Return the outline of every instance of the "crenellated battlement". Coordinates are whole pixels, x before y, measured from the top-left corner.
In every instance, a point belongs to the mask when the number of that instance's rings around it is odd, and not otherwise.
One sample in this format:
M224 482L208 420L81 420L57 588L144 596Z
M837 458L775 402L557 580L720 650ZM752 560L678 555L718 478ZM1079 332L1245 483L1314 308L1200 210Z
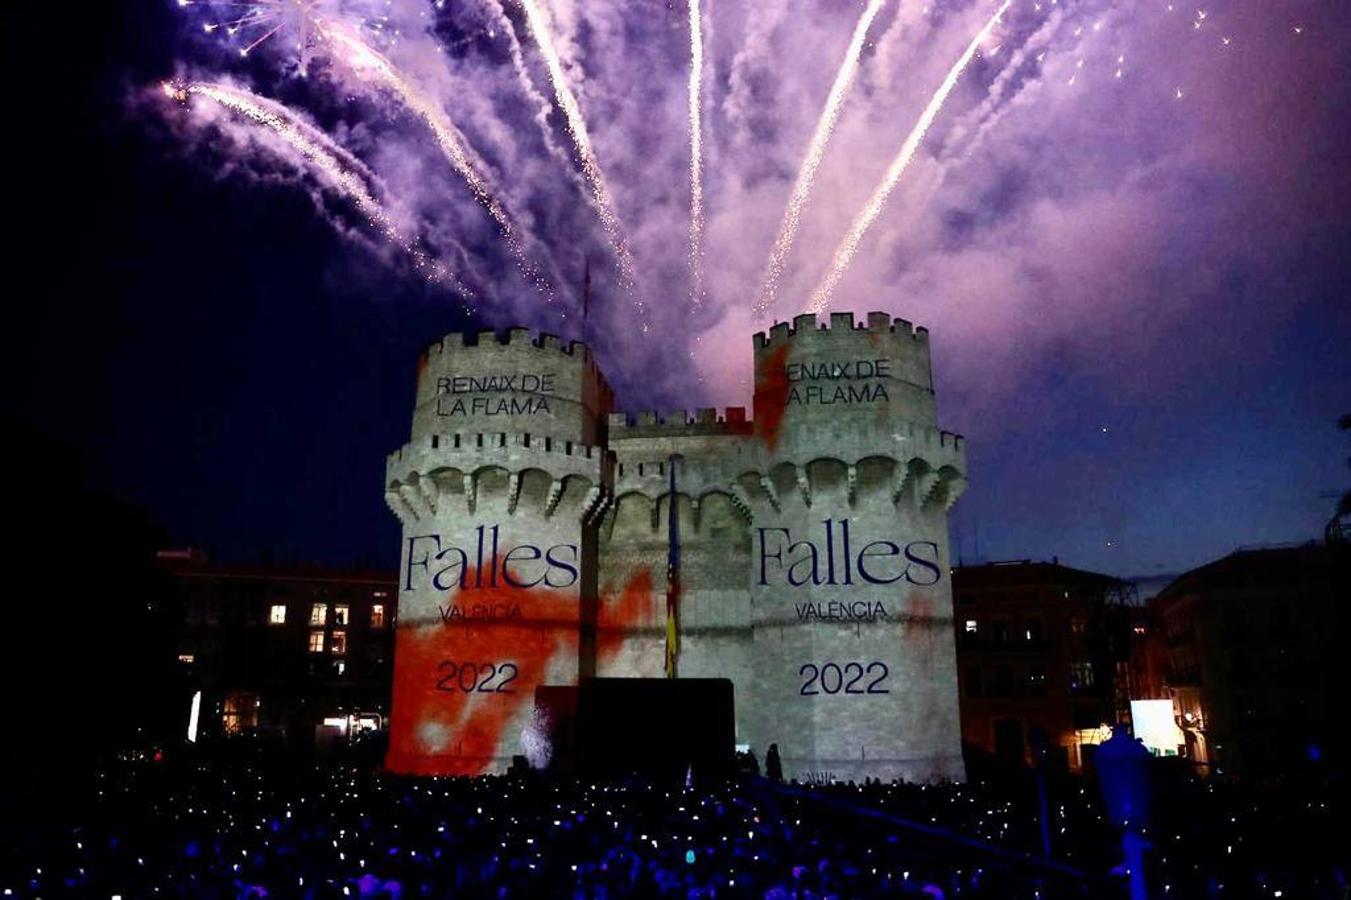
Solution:
M435 434L417 442L412 442L387 455L387 466L395 466L422 454L429 450L451 453L460 451L471 452L475 451L528 450L538 453L553 454L588 459L603 459L608 452L600 447L523 432L475 432L471 433Z
M828 321L820 321L814 312L795 316L791 323L785 321L774 324L767 332L758 332L755 336L756 349L765 349L785 343L802 333L813 334L825 334L837 337L846 335L869 334L877 335L886 334L904 337L919 342L928 342L928 330L922 326L917 328L905 319L891 317L887 312L870 312L864 321L856 321L853 312L830 313Z
M420 358L410 441L387 457L382 495L402 526L399 607L401 669L391 718L390 769L445 774L501 771L523 748L538 688L579 684L584 678L728 678L735 688L736 739L761 747L779 741L786 775L827 768L854 777L961 778L947 513L966 486L965 441L939 428L927 330L883 312L799 316L754 337L753 411L742 407L617 412L603 373L586 344L520 328L447 334ZM478 676L471 695L468 679L447 680L447 662ZM484 690L483 672L499 679L508 672L510 691ZM446 688L461 692L459 712L448 716Z
M563 440L592 444L603 442L602 422L614 405L614 393L588 347L580 341L567 341L556 335L519 327L502 331L454 332L431 344L420 360L412 436L416 442L442 432L502 431L551 436L554 441Z
M545 332L538 333L523 327L514 327L504 330L484 329L477 332L452 332L428 346L427 355L461 354L466 349L490 349L496 347L524 347L533 349L559 352L585 360L592 360L591 350L584 342L573 340L567 341L556 335Z
M728 407L721 411L715 408L703 408L695 410L693 414L683 409L663 414L653 411L644 411L633 414L623 412L611 413L608 420L609 434L611 441L644 437L710 435L742 435L751 433L753 426L744 407Z

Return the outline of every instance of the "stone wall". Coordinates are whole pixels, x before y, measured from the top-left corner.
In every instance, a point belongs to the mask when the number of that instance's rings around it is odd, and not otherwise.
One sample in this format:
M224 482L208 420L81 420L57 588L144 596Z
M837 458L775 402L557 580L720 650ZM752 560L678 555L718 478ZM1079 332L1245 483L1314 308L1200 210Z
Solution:
M735 690L738 739L762 753L777 742L789 777L962 777L946 514L965 484L962 439L937 429L927 333L879 312L856 324L850 314L832 315L828 326L807 315L755 336L755 416L749 421L743 409L609 415L610 391L584 348L513 331L505 343L483 335L475 348L449 337L421 368L412 443L390 459L386 493L405 526L400 621L450 657L397 648L391 765L406 771L480 771L497 768L528 744L529 692L538 684L572 683L587 675L662 677L671 504L676 503L680 585L678 677L729 677ZM458 582L455 570L437 580L423 558L433 532L458 547L495 533L516 555L497 570L515 572L507 623L446 617L444 610L482 599L483 588ZM523 693L439 691L429 665L477 652L474 662L521 669L522 647L539 656L511 684ZM575 584L549 565L547 549L575 547L580 566ZM451 421L471 430L446 431Z

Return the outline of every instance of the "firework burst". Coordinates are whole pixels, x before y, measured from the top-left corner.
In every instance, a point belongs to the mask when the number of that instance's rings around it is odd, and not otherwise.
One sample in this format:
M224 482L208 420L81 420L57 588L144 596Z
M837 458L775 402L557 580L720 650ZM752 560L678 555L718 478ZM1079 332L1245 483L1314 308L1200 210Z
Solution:
M252 61L244 68L251 91L191 60L180 67L193 76L166 88L177 100L228 110L236 136L244 124L260 130L259 143L296 163L328 194L342 197L426 273L445 269L426 248L444 248L456 271L519 318L532 319L542 296L553 320L592 310L593 261L597 294L623 294L604 314L625 334L690 325L696 343L719 312L759 318L774 312L791 277L822 268L809 308L826 310L883 217L902 178L923 154L929 132L944 132L929 192L983 180L982 166L1039 116L1066 130L1057 106L1148 80L1170 110L1200 109L1204 100L1191 59L1176 73L1141 50L1149 44L1133 31L1169 29L1215 54L1237 55L1253 43L1232 29L1230 9L1199 10L1127 0L953 0L936 0L923 6L861 0L848 18L814 16L785 0L735 10L696 0L660 13L609 0L487 0L474 4L413 0L177 0L194 23ZM783 154L778 146L805 98L822 98L804 146ZM900 145L871 149L889 115L902 115ZM741 266L744 248L762 241L771 249L760 267ZM915 99L895 73L904 71L911 82L939 84L932 95ZM845 46L842 58L809 65L817 47ZM1284 24L1290 40L1310 41L1309 26ZM423 175L440 169L452 174L450 191ZM574 283L582 303L553 303ZM824 231L838 211L844 218L843 234ZM262 95L293 97L303 113ZM961 108L940 130L945 104ZM389 209L398 209L401 230L393 229ZM848 195L861 205L839 210ZM830 204L816 199L830 184Z
M971 59L986 40L1013 0L1005 0L976 35L950 70L907 137L901 149L889 166L881 182L853 222L846 236L834 253L826 276L813 292L809 309L814 312L821 312L826 308L835 289L856 255L864 235L880 215L887 200L911 162L921 142Z
M272 40L285 41L297 51L301 73L306 70L317 35L328 11L323 0L178 0L179 8L200 10L203 19L202 28L205 33L224 36L234 46L241 57L246 57Z
M379 182L364 164L334 142L322 131L282 104L230 84L199 82L166 82L161 87L166 97L185 105L197 97L209 101L279 138L283 145L293 151L320 182L359 210L366 218L369 225L409 256L415 270L431 281L450 284L462 296L469 297L473 294L438 260L434 259L401 233L372 191L372 185Z
M838 121L845 97L858 72L860 57L870 26L884 4L884 0L870 0L855 27L853 34L811 138L803 163L799 171L765 270L764 280L753 310L755 317L762 317L774 302L781 277L798 230L802 213L827 147Z

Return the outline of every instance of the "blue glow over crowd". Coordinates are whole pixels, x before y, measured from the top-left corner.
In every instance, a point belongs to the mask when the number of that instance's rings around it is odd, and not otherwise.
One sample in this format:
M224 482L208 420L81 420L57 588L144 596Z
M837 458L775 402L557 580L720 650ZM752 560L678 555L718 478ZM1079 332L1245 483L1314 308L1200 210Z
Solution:
M932 786L889 784L779 785L753 774L714 783L658 784L637 780L599 782L531 772L474 778L404 779L353 763L300 761L239 748L227 754L138 754L107 767L65 820L18 829L3 851L0 890L6 897L534 897L1041 898L1126 896L1119 833L1108 821L1094 780L1065 774L1048 780L1047 862L1035 779L1023 776ZM1347 890L1344 784L1317 771L1267 786L1159 769L1147 869L1152 897L1342 898Z

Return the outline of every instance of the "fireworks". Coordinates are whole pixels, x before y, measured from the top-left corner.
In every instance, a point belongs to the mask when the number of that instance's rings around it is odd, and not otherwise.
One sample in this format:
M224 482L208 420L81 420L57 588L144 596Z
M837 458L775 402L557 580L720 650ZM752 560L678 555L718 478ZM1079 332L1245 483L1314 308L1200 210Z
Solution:
M574 94L568 85L560 58L551 38L548 24L535 0L521 0L528 28L546 64L556 100L565 118L568 133L573 141L579 157L584 176L589 186L604 228L616 253L622 282L631 290L635 281L632 258L623 235L623 229L592 145L584 117ZM642 301L637 300L638 312L643 315Z
M361 211L371 225L411 257L415 269L431 280L449 282L464 296L472 294L438 261L432 260L412 242L405 239L367 185L375 179L367 167L314 126L305 121L283 105L228 84L193 82L188 83L166 82L162 87L164 95L185 104L193 97L201 97L245 118L278 138L301 158L318 179Z
M688 0L691 64L688 88L688 109L690 136L690 264L693 302L697 307L702 301L702 234L704 226L702 156L702 115L701 104L703 61L703 42L700 0Z
M836 250L826 275L813 293L809 310L819 313L825 309L833 292L857 253L861 240L880 214L888 198L909 165L925 135L969 62L980 46L987 38L1012 1L1005 0L977 34L951 69L910 132L897 156L893 159L882 180L863 209L854 220L847 235Z
M937 161L936 185L994 146L1010 122L1097 85L1119 92L1144 79L1178 112L1201 104L1189 70L1170 78L1124 30L1152 10L1139 0L1029 0L997 42L990 37L1013 3L975 7L967 0L909 6L865 0L846 21L782 6L758 7L718 28L718 8L697 0L661 15L630 13L628 4L569 4L551 0L486 0L481 4L384 0L177 0L203 29L254 60L246 68L257 94L211 75L185 74L168 89L178 100L211 102L258 127L327 192L340 195L427 271L437 267L421 248L443 247L457 271L482 272L481 292L502 281L501 300L554 301L570 280L590 299L596 238L608 245L615 263L596 269L596 293L623 291L628 328L646 332L654 324L644 300L658 284L676 312L699 320L690 341L697 342L713 297L757 318L772 312L796 264L828 261L798 238L826 181L848 194L860 174L884 169L861 208L844 210L850 226L823 248L834 251L810 299L811 309L825 309L950 98L980 47L986 47L978 88L952 125ZM756 218L781 188L779 160L765 145L785 134L784 104L826 95L790 184L763 268L748 272L713 254L760 240L738 217L742 203ZM864 136L905 93L893 71L929 66L925 46L949 46L926 79L941 82L895 156L874 157ZM1236 55L1251 43L1224 11L1180 7L1153 11L1190 40ZM824 82L791 55L811 52L828 28L847 47ZM451 172L455 188L439 196L418 180L428 165ZM383 209L395 199L404 233L393 234ZM297 97L312 119L260 94ZM295 85L294 47L307 81ZM507 282L492 258L510 258ZM566 318L574 304L558 304L553 315ZM993 12L972 41L967 30ZM617 211L633 210L630 232ZM538 291L521 292L517 272ZM966 47L949 70L947 54Z
M547 296L551 289L529 260L506 212L478 171L463 137L441 104L418 88L383 55L367 43L352 29L341 24L325 25L321 35L334 46L351 69L363 78L370 77L379 85L392 93L428 127L446 159L467 184L473 195L499 227L508 247L523 275Z
M393 93L409 109L422 119L434 136L439 147L452 168L465 180L474 196L484 207L506 235L512 235L511 224L504 210L494 198L485 181L477 172L460 133L442 106L419 90L386 58L349 29L340 25L325 27L324 37L332 42L349 66L362 77L371 77L381 86Z
M837 123L844 98L858 71L859 59L870 25L884 4L884 0L870 0L857 24L811 139L806 156L797 177L766 268L764 280L753 313L760 318L774 302L778 283L797 232L802 211L829 141Z
M236 44L240 55L246 57L256 49L271 40L285 35L293 38L300 57L300 69L304 72L318 29L322 25L321 0L178 0L178 5L183 8L198 6L204 8L207 19L202 26L204 32L210 34L222 33Z

